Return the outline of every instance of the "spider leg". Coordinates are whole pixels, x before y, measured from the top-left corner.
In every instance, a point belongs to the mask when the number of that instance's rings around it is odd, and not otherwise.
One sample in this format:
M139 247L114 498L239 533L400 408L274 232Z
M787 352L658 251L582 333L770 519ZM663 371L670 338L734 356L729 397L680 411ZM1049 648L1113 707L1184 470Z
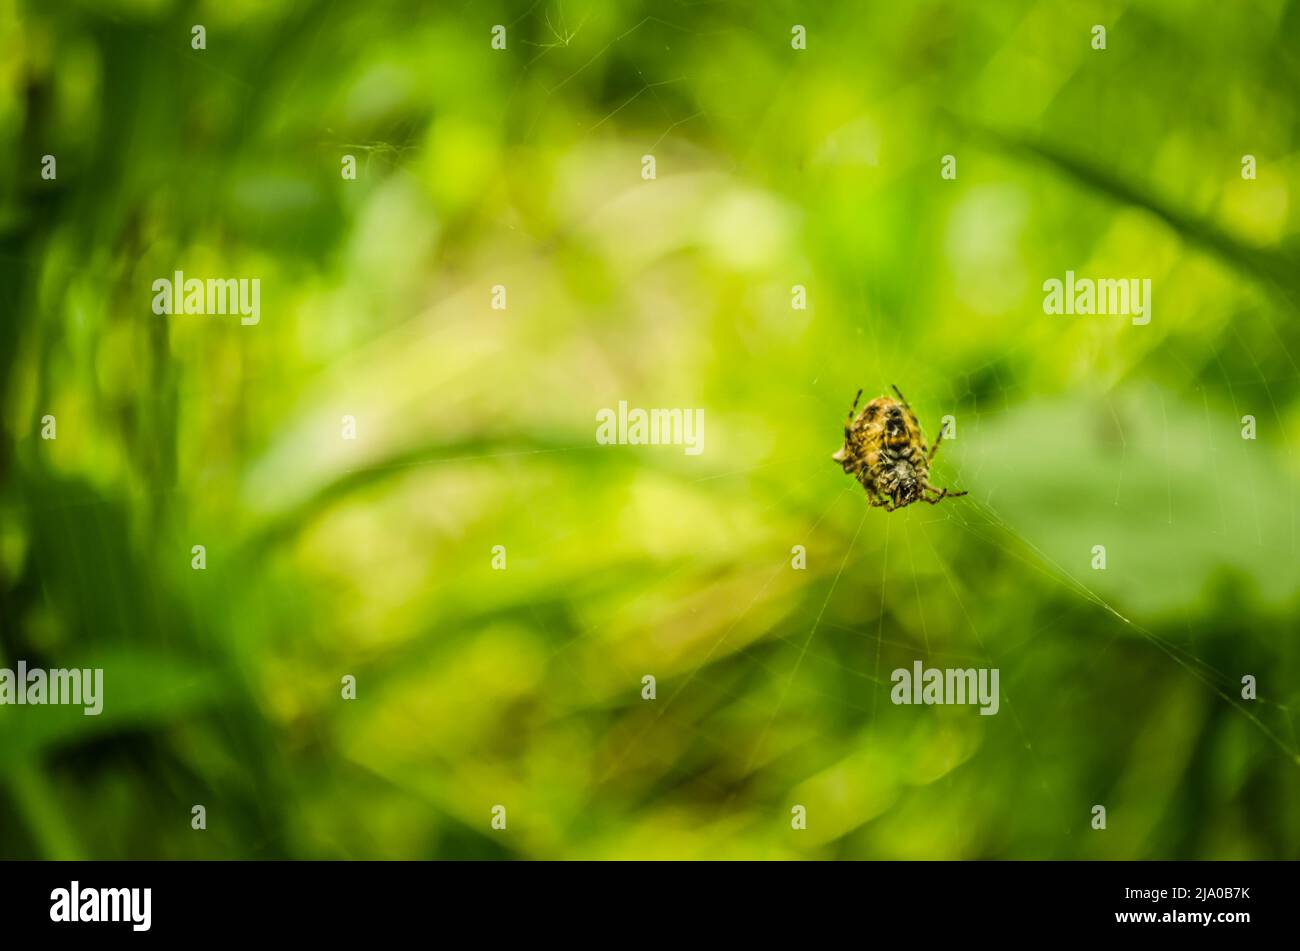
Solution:
M910 405L905 397L896 385L891 385L891 387L896 394L900 400L905 406Z
M927 459L927 463L933 460L943 439L943 430L941 429L935 442L928 452Z
M939 503L944 497L952 498L967 495L969 491L963 491L953 492L945 488L933 499L928 498L924 499L930 504L934 505Z
M848 414L845 426L845 432L846 442L850 434L850 425L853 421L863 390L860 388L857 392L851 409Z
M861 387L857 392L852 407L847 415L844 427L844 444L842 448L832 455L832 459L840 464L845 465L848 456L851 443L852 431L851 427L862 392ZM849 471L846 465L845 472Z

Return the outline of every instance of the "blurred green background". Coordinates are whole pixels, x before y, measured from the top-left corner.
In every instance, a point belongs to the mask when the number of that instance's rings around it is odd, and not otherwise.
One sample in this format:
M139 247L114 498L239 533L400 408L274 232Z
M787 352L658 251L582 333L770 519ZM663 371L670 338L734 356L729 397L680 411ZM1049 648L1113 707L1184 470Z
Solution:
M1300 858L1297 500L1300 354L1300 2L604 3L19 2L0 0L0 663L105 668L105 710L0 706L0 858ZM957 422L933 475L969 497L885 514L831 461L854 390L885 394L896 383L933 439L944 414ZM891 705L889 671L914 662L1001 669L1002 711ZM260 278L262 321L153 315L151 282L180 268L190 276ZM705 409L705 451L595 445L595 412L618 404ZM1152 279L1152 321L1044 315L1042 282L1065 274ZM1259 699L1239 699L1244 674L1258 677ZM208 830L191 830L192 805L207 807ZM1090 828L1092 805L1107 806L1107 830ZM791 49L791 25L807 27L807 50ZM791 830L791 806L807 807L807 830ZM507 26L507 49L490 48L492 25ZM507 806L507 830L490 828L493 805ZM42 155L56 155L57 179L40 178ZM191 49L191 25L206 26L207 49ZM341 439L341 416L356 416L357 440ZM940 178L941 156L956 156L957 179Z

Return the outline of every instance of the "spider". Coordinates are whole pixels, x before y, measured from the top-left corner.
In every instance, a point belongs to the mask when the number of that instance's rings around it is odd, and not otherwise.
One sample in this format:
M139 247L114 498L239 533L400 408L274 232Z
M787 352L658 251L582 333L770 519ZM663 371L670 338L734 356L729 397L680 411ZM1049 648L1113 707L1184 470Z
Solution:
M932 447L927 448L917 417L898 387L892 386L897 398L882 396L870 401L855 418L862 391L858 390L844 427L844 446L831 457L861 483L868 494L870 505L893 511L919 501L936 504L942 499L963 496L968 492L936 488L929 482L929 468L943 438L942 431Z

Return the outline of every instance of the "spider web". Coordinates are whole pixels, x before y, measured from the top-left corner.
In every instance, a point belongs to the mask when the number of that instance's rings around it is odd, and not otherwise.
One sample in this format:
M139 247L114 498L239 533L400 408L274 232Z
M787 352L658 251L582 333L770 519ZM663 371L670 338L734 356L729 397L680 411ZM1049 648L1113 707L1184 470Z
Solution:
M827 740L819 756L827 762L864 743L897 748L896 738L884 730L891 659L906 654L934 666L1012 667L1033 655L1039 640L1082 630L1090 645L1079 655L1096 685L1108 683L1108 658L1121 648L1143 652L1191 683L1197 693L1243 721L1290 767L1300 763L1292 695L1268 683L1257 652L1244 643L1239 657L1204 656L1194 638L1176 638L1176 611L1135 609L1097 583L1084 546L1072 562L1055 549L1052 530L1015 508L1013 494L1025 486L994 472L1004 443L993 438L1002 423L1014 419L1036 394L1004 385L997 365L968 367L964 374L986 381L979 393L940 372L910 345L890 307L865 279L861 288L862 336L879 344L854 350L865 362L853 371L867 396L897 382L912 402L931 441L938 432L938 412L951 412L958 420L958 438L945 442L932 475L937 483L971 491L971 496L894 513L868 509L859 487L846 479L811 510L790 542L806 545L811 559L803 599L756 635L743 629L791 566L788 550L742 553L738 564L759 566L761 579L684 671L665 680L663 694L650 713L614 739L594 778L593 800L645 760L671 776L676 768L644 745L669 732L680 732L736 766L733 775L701 769L690 777L712 794L720 827L742 797L748 802L782 801L788 790L780 758L791 756L791 737L815 707L839 707L859 730ZM1251 379L1233 379L1217 351L1212 353L1232 417L1216 391L1200 390L1206 424L1202 444L1173 446L1165 393L1145 404L1145 419L1158 426L1162 451L1202 454L1215 467L1231 452L1255 452L1292 461L1290 447L1258 442L1231 447L1235 421L1255 407L1237 396L1246 387L1263 392L1268 409L1260 428L1286 433L1285 398L1276 398L1263 361L1237 327L1230 328L1235 341L1255 370ZM780 483L763 513L825 484L849 396L829 364L803 396L804 423L825 429L825 450L714 473L700 480L742 485L758 474ZM601 60L646 29L699 34L669 14L645 17L592 51L581 47L587 17L538 1L514 22L539 15L552 39L524 42L530 52L515 88L521 91L535 70L568 51L578 58L548 89L551 98L561 95ZM997 564L1003 577L1061 594L1048 617L1023 616L1028 635L1009 645L998 628L1004 615L990 611L995 599L968 581L971 557L958 561L956 542ZM1054 800L1067 798L1048 748L1056 721L1039 705L1022 707L1022 687L1011 676L1002 682L1002 703L1022 764ZM637 73L642 83L585 125L584 136L604 134L649 103L663 121L643 144L650 152L706 114L698 109L679 112L664 94L686 77ZM1168 480L1163 503L1169 525L1213 526L1226 541L1279 545L1260 507L1246 520L1231 520L1221 501L1214 511L1184 503ZM1101 401L1120 436L1119 458L1112 466L1114 508L1124 504L1147 468L1137 436L1126 438L1126 413L1107 396ZM576 681L586 677L578 656L590 627L557 641L551 653ZM683 561L633 595L631 602L655 600L665 585L698 567ZM1295 562L1296 502L1292 492L1283 506L1286 542L1270 551ZM489 452L478 457L512 465L525 482L540 459L525 452ZM825 670L834 670L858 686L854 692L828 693L818 687ZM753 713L757 728L736 733L724 723L728 707ZM1262 675L1259 700L1239 698L1241 673ZM540 631L552 630L555 623L530 602L527 609ZM1264 493L1256 468L1248 468L1247 500ZM402 464L420 470L466 461L459 457ZM634 684L642 671L617 660L619 679ZM540 507L525 503L522 520L537 526ZM1000 728L999 717L974 718L988 733ZM586 445L545 451L560 457L592 449ZM739 687L728 667L753 676ZM1283 341L1293 383L1300 374ZM1110 554L1119 562L1124 552L1111 543ZM1063 805L1060 829L1071 826ZM739 734L742 749L725 748ZM299 592L299 612L310 614ZM708 702L723 697L722 712Z
M1260 674L1258 651L1243 649L1237 666L1199 654L1194 637L1176 638L1169 612L1133 610L1090 578L1087 547L1070 563L1051 549L1051 529L1009 511L1001 497L1018 489L1014 483L984 478L997 450L980 447L981 434L1017 412L1032 392L1006 389L995 366L968 368L969 376L988 370L983 394L972 397L910 353L881 299L871 299L866 281L861 289L865 336L884 343L864 351L875 361L864 369L865 398L897 381L918 407L935 408L937 398L947 396L962 436L946 444L934 472L936 484L971 490L969 497L894 515L868 512L857 487L839 489L799 541L812 546L833 513L850 512L824 556L825 572L810 589L806 616L789 616L738 651L766 685L751 692L763 725L748 741L740 773L752 777L769 765L783 722L799 718L801 703L819 699L846 704L872 724L880 714L881 696L889 687L885 648L910 650L932 665L1009 666L1035 648L1028 639L1010 648L989 630L985 599L968 587L948 550L956 536L1018 573L1063 595L1068 605L1035 627L1035 636L1050 637L1068 627L1091 629L1090 673L1104 684L1106 655L1132 640L1248 724L1290 765L1300 764L1291 695L1275 683L1250 702L1239 698L1242 673ZM694 711L678 715L683 704L714 689L715 667L735 649L732 638L790 564L783 553L724 629L685 673L675 678L654 712L606 762L600 780L609 782L637 757L640 746L666 729L685 731L715 748L722 733ZM1229 419L1201 387L1206 423L1203 443L1178 450L1201 454L1216 464L1229 449L1226 438L1245 411L1217 352L1214 356L1235 414ZM642 77L643 83L588 126L588 135L606 129L647 96L662 110L666 126L649 150L702 112L676 116L657 94L685 77ZM1018 687L1003 680L1003 703L1029 772L1054 794L1040 747L1049 727L1021 716ZM1122 506L1144 460L1126 436L1123 416L1108 394L1101 396L1106 411L1120 435L1120 455L1113 467L1115 508ZM760 470L781 471L793 486L816 481L828 458L781 458L706 478L743 480ZM833 617L833 607L846 591L879 591L875 625L845 627ZM839 670L862 683L861 703L817 694L808 663ZM615 37L550 90L555 94L627 38L648 25L689 32L689 27L649 16ZM935 646L925 604L935 599L946 601L961 620L962 635L955 645L951 633ZM1249 384L1263 388L1275 432L1285 432L1285 420L1255 353L1237 330L1232 331L1257 372ZM1176 502L1172 483L1166 483L1165 512L1169 525L1204 524L1206 510ZM849 663L826 649L828 631L864 637L866 652ZM718 796L720 818L733 808L742 787L699 774L694 777ZM832 431L848 399L825 393L820 387L811 398ZM577 31L548 23L556 41L539 45L529 68L556 49L567 48ZM1164 453L1171 452L1165 392L1145 410L1160 426ZM916 625L901 624L890 609L904 598L915 599ZM1277 555L1295 560L1295 498L1285 511L1290 539ZM1241 538L1219 506L1217 524L1224 539ZM917 569L918 558L935 566L936 585ZM933 439L939 422L920 409L927 434ZM1259 513L1247 524L1263 546ZM657 587L651 583L642 597L653 599ZM1260 449L1275 458L1277 448Z

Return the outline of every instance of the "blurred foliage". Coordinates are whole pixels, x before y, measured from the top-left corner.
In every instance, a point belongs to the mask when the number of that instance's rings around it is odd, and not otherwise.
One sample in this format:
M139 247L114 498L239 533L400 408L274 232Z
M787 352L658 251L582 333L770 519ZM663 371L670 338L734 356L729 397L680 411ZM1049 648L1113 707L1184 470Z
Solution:
M0 706L0 857L1300 858L1297 698L1300 283L1300 2L689 3L684 0L395 3L0 0L0 665L104 666L106 712ZM897 383L933 437L945 413L958 421L934 474L970 497L884 514L830 460L855 389L881 394ZM890 704L888 672L920 658L930 665L1000 667L1003 712ZM705 452L595 445L595 411L624 399L633 405L705 408ZM261 278L261 322L151 314L151 282L180 268L192 276ZM1153 280L1152 322L1043 315L1041 282L1065 273ZM1093 803L1108 806L1108 831L1088 828ZM1238 699L1245 673L1259 678L1259 700ZM807 831L790 830L791 805L808 807ZM194 803L207 806L208 831L189 829ZM807 26L808 50L791 50L791 24ZM791 310L791 285L808 287L808 310ZM1258 417L1259 439L1240 439L1242 415ZM1090 48L1092 24L1108 26L1107 50ZM208 570L190 570L193 544L206 545ZM489 829L496 803L508 806L508 830ZM342 155L358 157L358 180L341 179ZM940 179L942 155L957 156L958 179ZM357 676L358 699L340 699L342 675ZM357 441L340 439L342 415L357 417ZM57 156L57 180L40 179L42 155ZM490 308L492 285L508 287L508 309ZM507 546L508 570L491 570L492 546ZM1107 546L1108 570L1090 569L1094 544ZM643 675L658 677L658 699L640 699ZM792 546L807 546L807 571L791 570ZM509 27L505 52L488 43L496 23ZM1258 157L1258 180L1241 179L1245 153ZM57 440L39 438L43 415L57 417ZM193 23L206 25L207 49L190 48ZM656 155L658 179L641 181L645 153Z

